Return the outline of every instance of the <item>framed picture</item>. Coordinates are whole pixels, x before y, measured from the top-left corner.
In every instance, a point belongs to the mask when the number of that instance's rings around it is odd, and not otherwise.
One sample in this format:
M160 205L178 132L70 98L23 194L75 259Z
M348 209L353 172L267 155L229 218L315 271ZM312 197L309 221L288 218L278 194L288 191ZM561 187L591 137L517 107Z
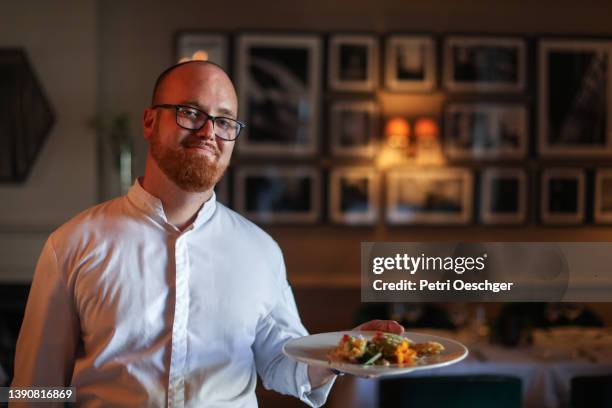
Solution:
M458 159L520 159L525 157L528 149L528 115L526 105L518 103L451 103L445 107L445 135L444 146L445 152L449 158Z
M0 183L22 183L26 181L55 123L55 112L47 95L25 50L21 48L1 48L0 53L0 108L0 172Z
M318 221L320 213L320 174L313 166L244 166L236 169L234 180L234 194L235 210L241 213L253 221L265 223L297 223L304 224Z
M229 70L228 53L228 40L227 36L219 33L197 32L179 32L176 36L176 54L175 59L178 63L193 60L202 60L214 62L226 70Z
M510 92L521 92L525 90L526 80L526 45L524 39L505 37L473 37L451 36L444 41L444 70L443 75L445 89L454 92L493 92L497 93Z
M403 169L399 168L390 170L387 176L387 221L392 224L459 224L463 225L469 223L472 217L473 201L473 177L470 170L461 168L432 168L428 169L411 167Z
M334 102L331 108L330 119L330 149L332 154L340 156L373 157L376 152L377 143L380 125L379 124L379 108L377 103L371 100L365 101L350 101Z
M320 90L320 64L321 42L317 36L273 35L255 35L246 34L238 36L236 49L238 96L240 107L240 116L247 123L247 127L243 130L236 146L240 154L290 156L303 156L314 155L318 149Z
M610 123L612 116L612 41L562 40L541 40L539 44L538 52L539 56L539 116L538 145L539 153L544 156L593 156L612 155L612 127Z
M413 91L430 91L434 89L436 84L436 54L435 41L433 37L425 36L392 35L386 38L385 47L385 83L387 88L392 91L412 92Z
M612 168L608 168L604 169L598 169L596 173L595 188L594 217L594 221L597 223L608 224L612 223Z
M379 176L377 170L373 168L361 167L334 168L330 173L329 194L329 212L331 221L337 223L354 225L361 224L373 224L377 222L379 211Z
M376 36L368 35L335 35L330 37L329 48L329 59L328 80L330 88L337 91L362 91L367 92L374 91L377 85L378 71L378 40Z
M542 196L541 205L541 218L544 224L579 224L584 221L585 207L585 170L577 168L552 168L543 170L541 178L541 192Z
M489 225L499 225L522 224L526 221L527 215L527 176L524 170L519 168L487 168L481 174L480 217L482 223Z

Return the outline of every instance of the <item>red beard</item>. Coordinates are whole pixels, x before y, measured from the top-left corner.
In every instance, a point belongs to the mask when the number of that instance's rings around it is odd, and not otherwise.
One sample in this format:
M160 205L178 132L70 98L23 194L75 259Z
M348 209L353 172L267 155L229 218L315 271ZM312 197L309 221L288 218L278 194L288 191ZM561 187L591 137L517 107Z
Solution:
M160 139L158 132L155 132L151 142L151 152L152 156L166 176L176 184L181 189L188 192L203 192L213 188L223 174L225 168L219 164L219 159L221 154L217 146L212 143L207 144L214 149L214 159L207 155L200 154L196 151L187 149L187 147L199 144L204 142L197 138L190 136L186 138L178 148L172 149L163 145Z

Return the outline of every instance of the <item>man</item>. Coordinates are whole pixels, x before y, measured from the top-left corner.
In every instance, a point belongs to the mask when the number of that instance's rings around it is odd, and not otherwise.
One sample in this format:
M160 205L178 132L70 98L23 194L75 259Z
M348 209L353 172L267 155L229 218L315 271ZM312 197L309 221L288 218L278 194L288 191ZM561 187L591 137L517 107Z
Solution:
M71 385L76 387L77 402L82 406L257 407L254 389L258 372L265 387L296 396L311 406L323 405L335 377L329 370L307 366L282 356L282 346L289 339L305 335L286 276L281 251L269 236L253 224L215 201L213 187L226 169L242 124L237 121L237 98L233 85L225 72L212 63L190 62L173 66L160 75L154 90L152 106L144 111L144 135L150 145L144 178L137 181L126 196L99 205L83 212L51 234L43 250L34 277L17 348L13 386ZM361 328L402 332L401 326L394 322L374 321Z

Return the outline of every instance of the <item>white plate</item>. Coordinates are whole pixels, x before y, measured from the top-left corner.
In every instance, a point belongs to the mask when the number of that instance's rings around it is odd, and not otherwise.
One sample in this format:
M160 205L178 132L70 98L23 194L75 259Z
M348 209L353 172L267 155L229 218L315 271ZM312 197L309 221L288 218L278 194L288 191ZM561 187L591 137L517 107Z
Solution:
M329 352L336 347L343 335L360 336L370 339L375 335L376 331L343 331L317 334L290 340L283 346L283 353L293 359L311 365L331 368L349 374L371 378L409 373L413 371L443 367L456 363L464 359L468 354L468 349L460 342L446 338L423 333L407 332L402 335L419 344L420 342L435 341L441 343L445 349L438 355L427 356L420 359L416 365L409 366L393 364L389 366L379 366L375 365L365 366L361 364L330 360L327 356Z

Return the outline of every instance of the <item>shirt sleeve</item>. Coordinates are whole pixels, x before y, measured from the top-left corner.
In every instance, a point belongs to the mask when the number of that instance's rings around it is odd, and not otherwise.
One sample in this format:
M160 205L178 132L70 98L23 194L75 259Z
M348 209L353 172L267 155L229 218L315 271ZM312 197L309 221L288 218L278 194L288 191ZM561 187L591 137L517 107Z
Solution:
M273 309L258 325L254 346L255 361L258 372L266 389L272 389L283 394L293 395L312 407L319 407L324 404L336 377L326 383L312 390L308 376L308 364L299 363L285 356L282 352L282 347L288 340L308 334L300 320L294 298L290 287L284 278L284 264L282 265L284 286L279 297L279 301Z
M15 370L12 387L40 386L66 386L70 385L74 364L75 354L79 339L80 327L72 296L67 288L59 269L56 254L50 238L45 244L37 265L28 298L26 309L17 344L15 362Z

